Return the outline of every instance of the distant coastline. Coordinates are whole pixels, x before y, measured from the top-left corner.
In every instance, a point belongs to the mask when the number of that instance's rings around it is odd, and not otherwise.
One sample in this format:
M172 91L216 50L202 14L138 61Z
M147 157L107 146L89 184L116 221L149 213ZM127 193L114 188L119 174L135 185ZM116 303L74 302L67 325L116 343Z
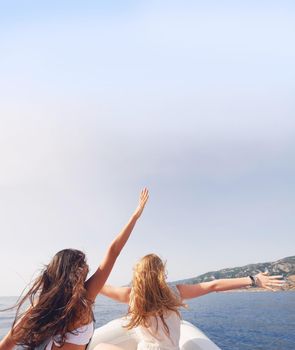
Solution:
M258 263L254 264L250 264L243 266L239 267L227 268L215 271L211 271L201 275L194 277L186 279L173 282L173 284L194 284L211 281L216 279L227 278L234 278L243 277L256 274L260 272L268 271L270 275L282 275L286 283L283 288L277 290L284 291L295 291L295 256L291 256L272 262ZM230 292L272 292L274 291L258 288L245 288L233 290Z

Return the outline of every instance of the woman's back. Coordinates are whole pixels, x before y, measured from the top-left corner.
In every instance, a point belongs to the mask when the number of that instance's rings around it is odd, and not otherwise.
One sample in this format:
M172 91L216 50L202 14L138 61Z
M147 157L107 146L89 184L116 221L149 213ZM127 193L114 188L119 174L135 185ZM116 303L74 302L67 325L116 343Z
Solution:
M65 344L67 343L84 346L88 344L89 343L94 331L94 323L93 321L88 324L77 328L72 331L65 334ZM59 347L60 340L61 342L60 336L56 336L51 339L47 345L45 350L50 350L54 348L52 347Z
M139 326L136 328L136 332L141 340L138 346L138 350L163 350L167 349L172 350L179 350L180 328L180 317L176 312L172 311L167 311L164 316L165 322L169 330L169 333L167 332L161 319L159 316L155 316L150 317L148 327Z

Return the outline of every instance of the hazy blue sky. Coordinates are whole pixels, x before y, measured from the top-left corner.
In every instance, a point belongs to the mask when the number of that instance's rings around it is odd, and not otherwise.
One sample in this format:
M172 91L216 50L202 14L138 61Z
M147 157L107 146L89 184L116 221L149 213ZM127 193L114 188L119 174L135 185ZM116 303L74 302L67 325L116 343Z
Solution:
M120 258L109 280L113 283L123 284L129 282L133 263L146 253L155 252L166 258L170 280L191 277L211 270L250 263L274 260L295 254L295 198L295 64L295 5L293 1L113 1L0 1L0 167L0 230L1 234L0 273L0 295L18 294L33 275L60 249L72 247L85 250L92 270L99 263L108 244L125 223L135 207L141 186L150 188L150 200L144 214Z

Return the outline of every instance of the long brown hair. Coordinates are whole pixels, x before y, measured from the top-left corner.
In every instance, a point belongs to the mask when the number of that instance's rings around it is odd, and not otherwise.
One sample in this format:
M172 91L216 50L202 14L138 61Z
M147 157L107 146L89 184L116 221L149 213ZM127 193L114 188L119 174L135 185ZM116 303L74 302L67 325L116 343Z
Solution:
M129 321L126 327L130 329L138 326L149 327L149 323L150 317L155 317L158 326L158 317L160 318L166 332L169 336L169 329L165 321L164 316L167 311L174 311L180 318L179 308L186 306L176 294L172 292L166 281L166 274L165 265L161 259L156 254L150 254L143 257L137 264L134 269L131 294L130 295L130 302L128 311Z
M78 250L70 249L66 249L57 253L36 279L32 286L22 299L16 304L17 310L15 319L12 328L12 336L15 343L24 346L28 349L32 349L41 344L51 337L58 335L60 340L59 345L62 346L65 342L65 334L78 326L81 326L90 322L93 318L92 306L93 302L86 297L86 291L84 283L88 273L88 267L84 253ZM21 314L20 309L27 300L30 304L29 309Z

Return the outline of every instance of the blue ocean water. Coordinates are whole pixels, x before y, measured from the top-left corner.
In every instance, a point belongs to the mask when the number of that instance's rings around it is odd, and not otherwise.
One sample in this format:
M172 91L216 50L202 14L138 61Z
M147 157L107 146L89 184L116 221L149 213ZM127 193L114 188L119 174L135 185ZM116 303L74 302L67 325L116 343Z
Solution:
M189 309L181 311L183 318L197 326L213 341L223 350L231 350L235 349L240 350L295 350L295 292L277 292L273 293L269 292L228 292L226 293L216 293L208 295L189 301L188 303ZM95 308L96 328L115 318L123 316L127 310L126 305L120 304L103 297L98 297ZM0 340L9 328L13 318L14 313L10 311L8 312L0 312ZM0 309L10 306L17 299L12 297L2 297L0 300Z

